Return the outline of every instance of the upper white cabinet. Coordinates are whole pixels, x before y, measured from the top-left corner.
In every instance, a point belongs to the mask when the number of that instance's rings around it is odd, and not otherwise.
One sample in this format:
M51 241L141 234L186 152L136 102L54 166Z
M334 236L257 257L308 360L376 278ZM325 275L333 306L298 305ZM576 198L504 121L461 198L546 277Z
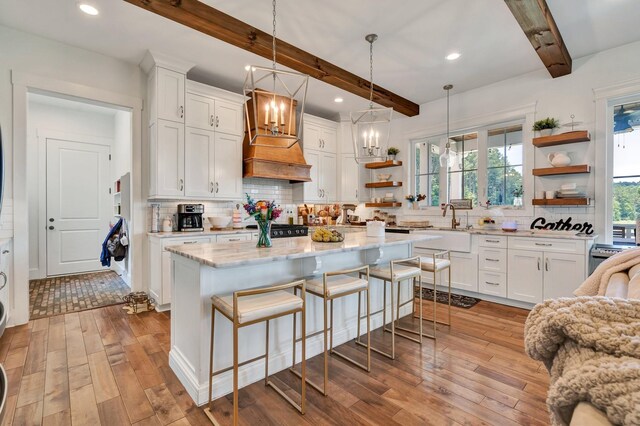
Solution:
M217 132L236 135L241 135L243 131L242 104L230 102L195 93L188 92L186 96L186 126L206 130L213 130ZM193 84L189 83L190 87Z
M215 137L214 158L214 167L213 194L215 198L232 199L242 198L242 137L238 136L221 133L216 133Z
M311 182L294 184L294 200L302 202L313 202L324 203L335 202L339 200L338 185L338 164L336 151L337 147L337 133L338 123L305 114L304 118L303 143L303 149L305 160L311 167Z
M185 87L186 75L182 73L156 66L155 71L157 78L156 82L157 108L157 118L182 123L185 121Z
M158 120L149 127L150 145L150 195L161 195L165 197L179 197L184 195L185 177L185 137L183 124L164 120Z
M355 155L352 153L345 153L340 155L340 193L339 197L340 201L347 203L358 203L363 193L362 182L367 181L362 175L364 173L364 168L358 165L355 160Z

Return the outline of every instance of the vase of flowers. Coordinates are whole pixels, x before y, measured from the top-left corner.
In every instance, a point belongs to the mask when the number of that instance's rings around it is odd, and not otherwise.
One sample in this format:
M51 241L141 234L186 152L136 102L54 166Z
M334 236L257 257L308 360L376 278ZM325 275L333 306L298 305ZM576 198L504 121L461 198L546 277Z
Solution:
M246 195L247 202L243 206L248 215L256 220L259 234L257 246L259 248L263 247L268 248L272 246L271 233L271 224L282 214L282 209L273 201L267 201L261 200L256 202L247 193Z

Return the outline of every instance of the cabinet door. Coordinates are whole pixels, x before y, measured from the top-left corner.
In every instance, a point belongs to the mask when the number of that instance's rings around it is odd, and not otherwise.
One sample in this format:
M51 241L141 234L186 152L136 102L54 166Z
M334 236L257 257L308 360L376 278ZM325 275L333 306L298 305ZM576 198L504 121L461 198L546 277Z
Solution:
M308 202L321 201L320 192L320 181L321 175L320 171L321 163L321 156L320 152L316 151L305 150L304 155L306 162L311 166L310 173L311 182L307 182L303 184L303 200L301 201Z
M321 150L322 146L321 137L321 131L319 127L312 124L308 124L304 123L303 142L303 146L305 150Z
M543 265L544 257L543 252L509 249L508 252L508 271L507 298L532 303L540 303L543 299Z
M343 154L341 155L340 184L340 201L345 202L352 202L357 203L359 198L359 165L355 162L353 154Z
M158 267L158 265L162 265L162 254L163 254L161 242L159 238L149 238L149 256L148 260L149 264L149 290L151 297L155 299L158 304L162 304L162 277L164 266Z
M243 135L243 106L239 104L220 100L216 100L215 105L215 128L216 132L234 135Z
M499 297L507 297L507 285L506 274L503 273L480 270L478 274L479 278L478 283L478 291L479 293L491 295Z
M452 280L451 287L455 289L460 289L474 292L478 292L478 258L476 254L472 253L465 253L451 252L451 270ZM441 273L442 281L446 286L448 283L448 275L447 271Z
M229 234L225 235L225 234L216 236L216 242L219 243L229 242L250 241L251 239L251 234L246 233L244 234Z
M328 202L332 202L337 200L337 158L335 154L325 153L321 153L321 164L319 168L321 196L323 201Z
M479 268L487 271L505 273L507 272L507 249L495 248L479 247Z
M213 164L214 152L214 144L215 132L193 128L187 128L185 136L185 195L195 197L212 198L214 190Z
M177 72L158 67L157 72L158 77L157 82L157 92L156 96L157 102L157 110L158 118L175 122L184 123L185 109L184 105L185 95L185 75Z
M186 109L185 118L186 126L206 130L213 130L215 127L215 101L211 98L191 93L187 93L186 98Z
M155 144L155 154L151 160L157 163L150 168L156 173L157 190L155 195L162 196L184 196L184 155L185 151L184 140L184 126L183 124L162 120L158 120L156 133L152 137L152 144Z
M215 134L214 165L214 197L226 199L238 199L242 198L242 140L240 136L217 133Z
M337 130L333 128L320 128L320 137L322 148L325 152L337 153Z
M586 264L585 255L568 254L560 253L551 253L545 252L544 267L544 286L543 295L544 299L564 297L572 297L574 290L578 288L585 278L585 272Z

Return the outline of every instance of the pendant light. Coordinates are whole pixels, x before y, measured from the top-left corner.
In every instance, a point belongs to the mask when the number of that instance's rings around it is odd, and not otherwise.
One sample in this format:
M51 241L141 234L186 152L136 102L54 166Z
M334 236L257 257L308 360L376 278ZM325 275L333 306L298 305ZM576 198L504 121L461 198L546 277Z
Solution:
M449 118L450 110L450 91L454 86L450 84L446 84L443 88L446 92L447 105L446 128L446 142L445 151L440 155L439 160L441 167L446 167L450 164L452 159L450 147L450 116Z
M369 43L370 63L370 81L369 106L368 110L351 112L350 116L352 125L352 137L355 161L358 163L369 163L386 159L391 120L394 109L385 107L374 108L373 103L373 44L379 37L375 34L368 34L364 39Z
M618 134L631 132L635 129L629 123L630 119L629 114L634 111L632 110L625 111L624 106L625 105L621 105L619 110L614 116L614 134Z
M276 0L272 0L273 18L273 29L272 44L273 58L271 67L253 66L246 66L247 74L243 88L243 93L245 97L249 98L245 104L246 125L249 145L288 149L297 143L302 137L304 110L309 76L301 73L276 69Z

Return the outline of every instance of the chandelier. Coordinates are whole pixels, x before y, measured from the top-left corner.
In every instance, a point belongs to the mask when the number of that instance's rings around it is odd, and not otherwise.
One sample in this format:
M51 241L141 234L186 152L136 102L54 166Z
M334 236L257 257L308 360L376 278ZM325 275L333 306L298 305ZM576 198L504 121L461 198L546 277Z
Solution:
M276 69L276 0L272 0L273 17L272 50L273 54L272 67L252 66L246 66L247 74L243 88L243 93L248 99L245 105L246 121L249 145L289 149L302 138L304 107L309 75L291 71ZM298 103L301 112L297 115Z
M370 45L370 85L369 108L363 111L351 112L350 116L352 125L352 136L355 161L358 163L367 163L377 161L382 161L386 158L390 127L393 109L384 107L374 108L373 103L373 44L379 37L375 34L369 34L364 38Z

